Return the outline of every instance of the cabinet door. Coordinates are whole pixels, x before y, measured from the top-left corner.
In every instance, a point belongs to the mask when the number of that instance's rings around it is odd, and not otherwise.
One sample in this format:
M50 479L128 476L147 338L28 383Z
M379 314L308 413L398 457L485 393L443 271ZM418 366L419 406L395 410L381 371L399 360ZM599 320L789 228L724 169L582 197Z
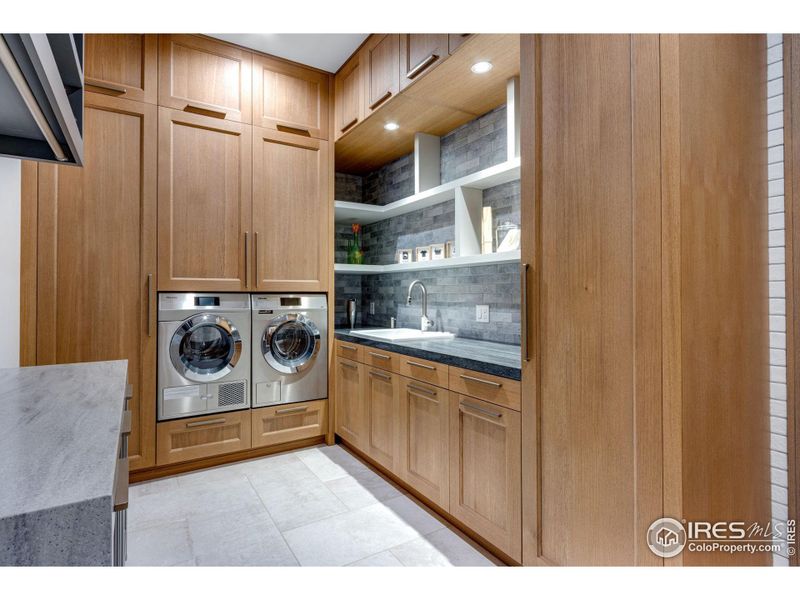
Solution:
M394 472L395 468L397 449L397 430L399 410L399 384L400 376L395 374L366 366L366 372L364 380L367 418L367 446L365 452L374 460L389 470Z
M254 179L253 199L254 263L255 289L274 292L317 292L326 290L328 281L332 200L330 192L328 142L267 129L253 128L256 136L253 149Z
M401 34L399 42L400 54L400 68L399 72L400 82L400 90L404 89L449 56L449 45L448 34Z
M219 119L159 107L159 196L159 289L177 291L238 291L247 289L246 258L251 210L251 127Z
M155 404L156 386L155 289L153 279L156 266L156 106L100 94L86 93L84 115L85 163L83 168L40 163L38 194L38 289L37 364L47 364L128 359L128 378L134 393L128 404L132 414L132 429L129 440L130 465L133 470L155 465Z
M158 59L157 34L87 34L85 38L84 71L87 91L95 91L110 95L153 104L157 103L157 73Z
M359 52L352 57L340 70L335 76L334 84L335 92L335 140L348 132L365 117L364 74L362 67L362 58L363 54Z
M462 33L460 34L449 34L448 37L449 50L449 54L453 54L472 34Z
M364 365L353 361L337 357L335 379L336 386L335 403L335 432L343 439L361 450L365 450L365 417L363 375Z
M289 131L327 140L329 136L329 96L330 76L322 72L277 60L254 55L253 74L253 121L256 126Z
M448 511L449 501L449 413L448 390L417 382L405 377L400 377L399 435L399 444L397 473L400 478L443 509Z
M373 35L363 50L365 59L367 77L366 94L367 116L383 105L399 92L399 34Z
M325 434L328 430L327 399L286 405L278 405L251 410L252 426L252 448L268 446L317 437Z
M251 71L252 54L236 47L197 36L187 35L159 35L159 105L246 123L252 123Z
M521 513L520 416L515 411L463 395L452 394L450 404L450 513L517 562L521 557Z

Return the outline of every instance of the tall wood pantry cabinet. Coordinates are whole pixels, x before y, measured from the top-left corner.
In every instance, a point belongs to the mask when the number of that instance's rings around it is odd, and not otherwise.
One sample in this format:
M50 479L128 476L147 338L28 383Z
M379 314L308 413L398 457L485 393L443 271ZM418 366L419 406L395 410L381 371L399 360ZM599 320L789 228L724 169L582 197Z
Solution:
M526 35L522 37L522 194L524 306L522 404L523 562L530 565L770 564L770 554L683 553L669 560L656 557L646 545L646 529L659 516L705 521L730 520L770 522L769 472L766 175L765 41L762 35Z

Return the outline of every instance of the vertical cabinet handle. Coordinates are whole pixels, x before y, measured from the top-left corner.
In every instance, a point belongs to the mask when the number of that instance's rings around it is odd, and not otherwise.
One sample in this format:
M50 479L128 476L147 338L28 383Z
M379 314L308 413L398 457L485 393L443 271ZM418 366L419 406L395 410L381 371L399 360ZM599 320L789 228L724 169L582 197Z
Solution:
M526 262L521 265L521 354L524 361L529 361L528 344L528 325L527 321L528 307L528 283L527 274L529 265Z
M254 232L253 249L254 261L255 283L255 289L258 289L260 284L259 277L259 271L258 264L259 266L258 245L258 231Z
M147 333L148 337L152 337L153 317L152 308L153 300L152 302L153 288L153 274L148 272L147 279Z
M249 235L249 231L244 231L244 260L245 282L245 286L248 290L250 287L250 273L249 246L248 241Z

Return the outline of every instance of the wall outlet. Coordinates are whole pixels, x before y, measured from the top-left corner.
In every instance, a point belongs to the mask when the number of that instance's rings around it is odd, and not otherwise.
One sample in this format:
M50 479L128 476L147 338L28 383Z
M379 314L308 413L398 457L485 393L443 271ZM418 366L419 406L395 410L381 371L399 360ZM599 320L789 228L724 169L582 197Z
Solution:
M374 301L370 301L369 306L369 313L370 315L374 315L375 313L375 303Z
M490 321L489 312L489 305L476 305L476 322L487 323Z

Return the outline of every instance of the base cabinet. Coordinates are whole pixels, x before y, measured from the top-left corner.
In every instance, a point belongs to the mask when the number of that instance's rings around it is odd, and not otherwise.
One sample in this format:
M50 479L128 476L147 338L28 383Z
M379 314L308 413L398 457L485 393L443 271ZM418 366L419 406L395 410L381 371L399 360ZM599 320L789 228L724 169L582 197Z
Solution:
M320 436L327 432L327 400L313 401L287 405L272 406L252 410L251 416L252 422L252 448L268 446Z
M400 382L400 376L383 370L367 367L364 379L364 391L367 419L366 453L375 461L390 471L395 471L397 444L397 423Z
M521 558L521 467L520 458L521 446L520 415L515 411L467 396L453 393L450 399L450 500L449 513L518 562Z
M338 357L336 361L335 375L336 387L335 430L340 437L362 451L366 451L365 432L365 412L363 386L363 379L364 365L351 360Z
M448 390L417 382L405 377L400 377L400 386L398 433L397 474L400 478L446 511L449 506L449 463Z
M157 465L163 465L177 463L250 449L251 445L251 410L240 411L203 416L196 418L165 422L157 424Z

